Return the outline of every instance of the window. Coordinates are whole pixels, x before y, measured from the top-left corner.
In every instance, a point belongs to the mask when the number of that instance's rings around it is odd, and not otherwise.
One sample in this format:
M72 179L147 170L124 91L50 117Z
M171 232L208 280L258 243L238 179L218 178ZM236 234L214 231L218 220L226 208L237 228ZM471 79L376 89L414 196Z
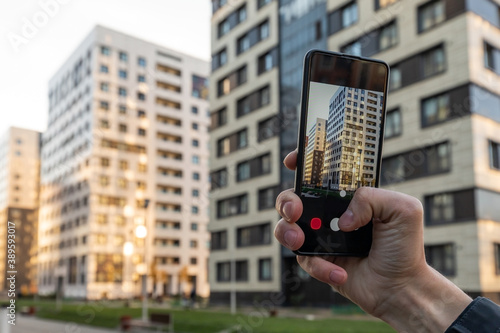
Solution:
M119 105L119 114L126 114L126 110L127 110L125 105Z
M138 66L142 67L146 67L146 59L142 57L139 57L138 60Z
M137 99L143 101L147 100L146 99L146 95L144 93L138 92L137 95Z
M208 98L208 80L207 78L196 75L192 75L192 96L198 98L207 100Z
M137 81L140 82L146 82L146 79L144 75L138 75L137 77Z
M246 214L248 211L248 194L244 194L238 196L226 199L220 200L217 203L217 218L223 218L237 215Z
M258 193L258 209L261 210L274 208L277 196L278 196L279 192L279 186L275 186L267 188L263 189L260 189Z
M127 62L128 60L128 56L126 52L121 51L120 53L119 51L119 59L120 61Z
M213 71L223 66L227 63L227 52L226 48L225 48L220 51L212 56L212 71Z
M279 118L275 116L272 117L267 119L260 122L259 121L258 128L258 142L264 141L268 139L278 135L280 132L280 127Z
M234 72L230 74L226 77L218 81L217 85L217 89L218 97L229 94L232 91L239 86L245 83L247 79L247 67L243 66L238 69Z
M448 172L451 170L451 148L448 142L444 142L439 144L430 146L389 157L383 159L381 178L381 183L385 185L441 173Z
M398 42L397 24L395 20L381 27L369 32L361 37L341 47L341 52L361 56L370 56L395 46Z
M122 170L128 170L128 162L124 160L120 160L119 163L119 168Z
M258 0L257 3L257 8L259 9L268 4L271 3L272 0Z
M110 162L109 158L101 158L100 163L102 167L109 167L110 163Z
M192 158L192 163L198 165L200 163L199 156L197 155L193 155Z
M277 48L275 48L271 50L260 56L259 55L258 62L258 73L259 75L270 70L274 67L277 66L278 59L278 53Z
M494 251L495 265L495 269L496 275L500 275L500 244L496 243L494 243Z
M108 92L109 90L109 84L107 83L101 83L100 86L100 90L104 92Z
M442 274L446 276L455 276L456 272L455 253L456 252L454 243L448 243L450 244L436 245L429 245L425 246L425 254L427 263L435 269Z
M439 0L437 1L432 1L423 5L418 8L418 29L419 33L423 32L433 27L442 22L446 19L445 14L445 10L444 1Z
M191 223L190 228L192 231L197 231L198 229L198 223Z
M221 139L217 140L217 156L219 157L227 155L233 152L247 147L248 143L247 132L247 128L239 131Z
M127 131L127 125L123 124L119 124L119 132L126 133Z
M145 118L146 116L146 114L144 110L138 110L137 113L137 117L140 118Z
M146 130L142 128L138 128L138 135L141 136L146 136Z
M108 66L104 65L101 65L100 68L100 72L103 73L108 73L109 71Z
M328 28L329 34L333 34L339 31L352 25L358 21L358 10L356 2L354 1L339 9L332 12L328 15Z
M272 259L270 258L266 258L262 259L259 259L259 266L258 270L259 278L260 281L267 281L272 280Z
M269 104L270 102L270 90L269 86L264 86L266 87L261 88L242 98L237 101L237 117L240 117L258 109Z
M221 126L225 125L227 122L227 110L225 107L217 111L213 112L212 112L210 117L211 119L211 128L212 130Z
M199 190L195 189L193 189L192 192L192 196L195 197L199 197Z
M246 7L247 6L243 5L236 10L230 14L229 14L227 18L220 22L217 28L218 35L218 39L226 34L232 29L245 20L246 20L247 14Z
M421 105L422 127L425 127L440 123L466 115L470 113L470 105L464 105L463 101L467 99L470 93L468 84L464 86L461 86L445 92L422 100Z
M444 51L442 46L436 48L424 53L422 58L423 74L424 78L444 71L445 67Z
M238 260L240 261L236 261L236 275L235 280L240 282L247 281L248 281L248 260Z
M401 113L399 109L395 109L397 110L392 110L387 112L386 116L385 125L385 130L384 135L385 139L395 137L401 135L402 131Z
M104 187L109 185L109 177L107 176L101 175L99 178L100 185Z
M101 55L109 56L111 52L109 48L105 46L101 46L100 51L101 51Z
M261 156L260 156L237 164L237 173L236 177L238 182L246 180L267 174L271 172L270 154L266 154Z
M127 90L125 88L121 87L119 87L119 91L118 92L119 96L126 97L127 95Z
M393 90L407 86L443 72L446 70L446 60L444 46L440 45L433 48L405 59L399 63L391 65L390 89Z
M192 265L196 265L197 263L197 258L195 257L191 257L190 260L190 264Z
M219 231L215 232L211 232L211 250L217 250L226 249L227 247L227 231Z
M123 79L126 79L127 77L127 71L125 70L119 70L119 77Z
M218 262L217 265L217 281L220 282L227 282L231 280L231 263L229 262Z
M375 0L375 10L378 10L386 7L398 1L399 0Z
M218 188L223 188L227 186L227 178L228 174L226 168L225 168L215 171L210 174L211 186L211 190L214 190Z
M193 180L200 180L200 174L197 172L193 172L192 176Z
M240 54L246 51L261 41L269 37L269 22L266 20L250 30L245 34L238 39L236 44L237 54Z
M490 163L490 167L494 169L500 170L500 144L496 142L492 141L489 141L489 147Z
M266 224L255 225L247 227L242 227L237 229L237 247L244 247L266 245L271 244L271 230L270 223L264 223Z
M192 106L191 109L191 113L194 114L198 114L198 107L194 106Z
M427 226L439 225L471 220L475 218L475 211L474 190L463 190L461 191L442 193L431 195L425 197L425 222Z
M99 108L100 106L100 109L108 111L106 110L109 110L109 103L106 101L100 101Z
M487 42L484 42L484 59L485 67L497 73L498 74L500 74L500 50L496 48L492 45Z
M193 139L192 142L192 146L195 147L199 147L199 140L195 139Z
M198 130L199 127L197 123L193 122L192 125L192 129L194 130Z

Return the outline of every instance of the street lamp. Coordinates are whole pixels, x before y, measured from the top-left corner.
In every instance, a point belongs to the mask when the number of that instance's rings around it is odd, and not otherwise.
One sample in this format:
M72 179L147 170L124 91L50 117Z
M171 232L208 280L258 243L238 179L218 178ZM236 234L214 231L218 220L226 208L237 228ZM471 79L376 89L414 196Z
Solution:
M140 273L142 277L142 319L145 323L148 320L147 313L148 306L147 301L148 303L147 296L147 262L147 231L146 214L147 208L149 204L149 200L147 198L144 202L144 210L145 208L144 221L143 219L144 224L140 224L136 226L135 230L135 234L137 238L144 239L144 246L143 263L142 267L139 267L141 272Z

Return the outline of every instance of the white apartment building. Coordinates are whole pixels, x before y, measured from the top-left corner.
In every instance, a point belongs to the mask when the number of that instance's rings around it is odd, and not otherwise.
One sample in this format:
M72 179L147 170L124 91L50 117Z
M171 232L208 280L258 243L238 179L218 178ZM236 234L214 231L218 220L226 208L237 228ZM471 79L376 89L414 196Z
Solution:
M147 267L149 293L154 296L189 293L194 289L199 296L208 296L207 264L209 235L206 228L208 221L208 118L207 83L209 67L207 62L101 26L97 25L49 81L49 117L47 131L43 134L41 160L41 190L39 230L39 294L61 293L66 297L93 299L106 298L127 298L141 294L140 276ZM145 238L139 238L135 231L140 224L148 230Z

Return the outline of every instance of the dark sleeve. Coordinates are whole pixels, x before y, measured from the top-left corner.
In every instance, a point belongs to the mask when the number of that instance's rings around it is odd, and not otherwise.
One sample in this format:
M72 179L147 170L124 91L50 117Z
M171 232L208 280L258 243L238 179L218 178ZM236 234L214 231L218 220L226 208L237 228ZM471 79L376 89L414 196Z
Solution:
M500 306L488 299L483 297L479 297L474 300L468 306L453 323L445 332L446 333L500 333Z

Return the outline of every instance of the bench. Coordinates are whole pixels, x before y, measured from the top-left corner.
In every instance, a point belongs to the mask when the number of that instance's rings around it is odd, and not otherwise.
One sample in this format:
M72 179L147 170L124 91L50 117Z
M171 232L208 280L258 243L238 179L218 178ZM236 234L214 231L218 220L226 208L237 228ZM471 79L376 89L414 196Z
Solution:
M121 331L138 332L165 332L174 333L173 326L173 319L171 313L149 313L149 321L146 322L141 320L132 319L125 320L121 319Z

